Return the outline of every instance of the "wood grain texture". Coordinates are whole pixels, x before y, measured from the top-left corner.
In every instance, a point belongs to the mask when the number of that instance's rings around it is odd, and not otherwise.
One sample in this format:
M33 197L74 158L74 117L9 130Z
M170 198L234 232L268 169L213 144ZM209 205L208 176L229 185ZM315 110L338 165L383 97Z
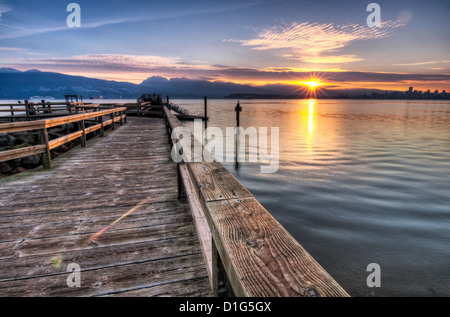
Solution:
M0 162L5 161L11 160L22 157L32 155L39 154L44 152L46 147L45 145L36 145L38 146L34 146L23 148L5 151L1 151L0 154Z
M214 226L213 237L234 291L237 296L280 296L284 297L303 296L349 296L328 274L269 213L259 204L255 198L244 198L221 201L208 202L207 206L211 224Z
M220 275L223 267L234 294L238 296L265 297L294 297L327 296L348 297L347 293L270 214L237 179L232 176L221 163L208 161L192 162L191 157L184 155L183 159L188 170L213 239L212 254L213 290L219 295L219 287L226 282L216 275ZM175 118L171 112L165 109L165 117L168 121L170 130L179 129L184 135L181 122ZM186 143L180 142L183 147L192 146L193 142L191 135ZM180 138L176 134L171 136L174 142L179 142Z
M0 292L0 296L212 296L205 264L188 203L177 201L176 164L171 160L165 125L163 119L143 118L129 118L129 123L113 131L105 131L105 137L88 140L86 148L78 147L67 152L52 161L53 168L45 171L42 167L0 180ZM69 263L78 263L81 268L81 288L69 288L65 282L69 274L65 269ZM133 212L114 225L110 225L129 211ZM92 241L93 235L106 228L104 232ZM59 268L54 265L55 258L61 260ZM116 123L122 118L114 117Z
M252 194L243 186L239 182L221 163L217 162L207 163L209 162L197 163L187 163L192 178L199 189L199 193L206 202L228 199L237 198L252 197Z

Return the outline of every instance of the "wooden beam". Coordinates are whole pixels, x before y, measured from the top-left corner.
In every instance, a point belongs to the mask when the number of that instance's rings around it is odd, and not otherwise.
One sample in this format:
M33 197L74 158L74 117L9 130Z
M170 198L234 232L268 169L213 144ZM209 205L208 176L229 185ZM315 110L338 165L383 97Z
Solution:
M22 148L0 152L0 162L11 160L27 156L44 153L46 146L44 145L38 145L34 146Z
M222 286L228 282L234 295L239 296L259 297L264 296L285 297L302 296L329 296L348 297L347 293L275 219L270 214L234 176L220 162L194 162L186 154L186 149L183 153L183 159L210 231L213 243L212 250L212 277L213 285L216 295L220 295ZM169 126L169 131L183 127L182 123L165 107L164 114ZM195 139L191 134L184 143L181 136L172 136L174 144L178 143L183 147L194 146ZM226 273L228 281L222 281L222 268ZM203 154L209 154L202 148Z
M45 126L48 128L57 126L65 124L79 121L99 117L97 116L102 116L126 110L126 108L113 108L115 109L105 110L83 114L68 116L57 118L45 120Z
M25 131L33 130L37 130L45 128L49 128L61 125L79 121L94 118L105 115L126 110L126 108L116 108L114 109L104 110L100 111L68 116L65 116L56 118L39 120L23 122L5 123L0 124L0 133L9 133ZM121 117L117 117L117 121L121 119Z
M83 136L83 132L84 131L80 130L65 136L49 141L49 145L50 149L53 149L62 145L69 142L82 137Z
M26 131L43 129L45 126L45 121L43 120L38 120L34 121L19 122L9 123L4 123L0 124L0 133L9 133Z
M194 184L193 184L188 171L186 164L179 164L180 171L180 175L182 179L190 207L191 212L197 232L197 234L200 244L208 273L210 280L211 288L213 288L213 282L212 278L213 274L212 269L213 269L212 258L212 240L211 233L209 230L208 224L204 214L203 209L196 193Z
M50 169L52 166L50 148L49 141L48 132L46 128L45 128L39 131L39 142L45 145L45 149L41 157L42 158L43 166L46 169Z

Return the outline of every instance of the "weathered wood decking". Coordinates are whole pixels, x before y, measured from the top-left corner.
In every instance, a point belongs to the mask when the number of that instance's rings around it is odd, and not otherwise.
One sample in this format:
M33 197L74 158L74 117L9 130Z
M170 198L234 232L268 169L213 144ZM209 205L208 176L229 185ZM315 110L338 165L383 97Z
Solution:
M158 118L128 118L129 123L89 142L87 147L74 149L54 160L51 171L40 168L0 180L0 296L211 296L211 289L203 257L187 202L177 200L178 191L176 163L172 162L164 121ZM69 263L77 263L81 269L81 287L68 288L66 280L69 274L66 270ZM129 211L133 212L107 229L92 242L90 238Z

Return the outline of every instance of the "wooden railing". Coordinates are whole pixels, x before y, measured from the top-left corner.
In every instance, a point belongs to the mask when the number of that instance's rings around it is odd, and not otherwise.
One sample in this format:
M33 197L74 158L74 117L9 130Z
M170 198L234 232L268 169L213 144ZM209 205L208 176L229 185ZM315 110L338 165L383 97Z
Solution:
M188 157L184 154L194 151L186 151L185 147L198 142L191 133L188 140L181 138L181 134L171 132L183 129L183 138L186 138L186 129L167 107L163 107L170 144L180 146L179 152L184 158L178 165L179 175L179 184L183 184L193 215L203 251L213 291L216 296L283 297L306 296L327 296L348 297L347 293L277 221L269 213L241 183L219 162L209 162L211 158L198 162L198 158ZM203 149L203 155L212 155Z
M25 118L32 118L41 114L51 114L57 112L66 111L70 114L79 112L85 110L90 110L100 105L97 104L91 104L82 102L78 103L60 102L46 102L44 99L40 102L30 102L26 99L24 103L14 104L0 104L0 113L9 113L11 117L16 117L19 115L16 113L23 113Z
M105 126L111 125L114 130L114 123L118 122L121 124L126 121L126 108L123 107L86 113L55 118L43 120L30 121L0 124L0 133L9 133L35 130L39 130L39 144L38 145L0 152L0 161L6 161L36 154L41 154L44 168L51 168L51 159L50 150L76 139L80 138L82 147L86 145L86 135L95 131L100 130L100 135L103 135ZM49 141L48 133L48 129L54 127L74 122L78 122L78 131L72 133L56 139ZM85 120L97 118L98 124L88 127L85 126ZM109 116L109 120L104 121L104 116Z

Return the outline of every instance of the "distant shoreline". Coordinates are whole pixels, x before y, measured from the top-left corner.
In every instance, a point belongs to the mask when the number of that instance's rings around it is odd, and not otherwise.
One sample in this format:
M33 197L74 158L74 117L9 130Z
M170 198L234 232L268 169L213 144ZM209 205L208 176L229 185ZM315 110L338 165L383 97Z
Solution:
M307 99L330 100L406 100L404 101L413 100L424 100L431 101L429 100L443 101L450 100L450 97L418 98L398 98L388 97L384 98L380 96L379 97L363 96L328 96L305 97L291 96L271 96L257 95L253 96L243 95L231 95L224 97L207 97L211 100L303 100ZM0 106L12 104L17 104L19 99L22 103L25 100L41 102L41 99L20 99L16 98L12 99L4 98L6 99L0 99ZM103 99L87 99L86 102L99 101L106 103L113 101L120 100L127 102L134 100L134 98L107 98ZM179 97L175 96L170 98L173 100L203 100L203 97ZM64 99L56 98L49 99L41 98L51 102L65 101Z

